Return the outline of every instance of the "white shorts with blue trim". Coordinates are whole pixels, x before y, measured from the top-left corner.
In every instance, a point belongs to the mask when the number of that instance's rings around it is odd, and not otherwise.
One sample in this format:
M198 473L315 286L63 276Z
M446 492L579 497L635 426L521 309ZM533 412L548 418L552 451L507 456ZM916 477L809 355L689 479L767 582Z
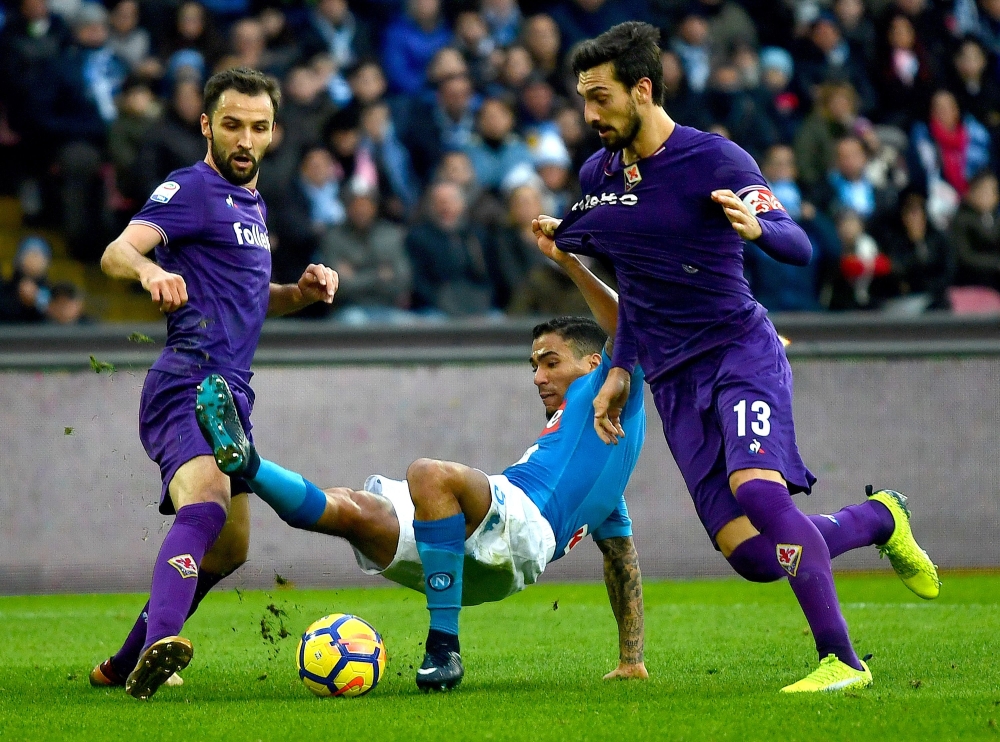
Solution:
M556 543L552 528L529 497L502 475L487 475L493 493L491 507L479 527L465 542L462 604L467 606L502 600L536 581L554 554ZM364 572L373 575L379 574L392 581L423 593L425 589L423 570L413 530L414 508L406 482L373 474L365 483L365 490L383 496L392 504L399 522L400 534L394 559L383 571L355 548L355 554L359 565Z

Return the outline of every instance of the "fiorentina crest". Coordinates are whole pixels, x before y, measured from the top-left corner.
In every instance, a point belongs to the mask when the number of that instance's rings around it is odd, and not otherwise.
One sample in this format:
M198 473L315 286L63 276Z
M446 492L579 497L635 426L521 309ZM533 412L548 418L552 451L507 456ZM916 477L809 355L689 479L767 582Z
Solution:
M634 163L624 168L625 184L625 189L627 193L629 191L640 182L642 178L638 167L638 163Z
M196 562L190 554L182 554L169 559L168 563L176 569L183 578L197 577L198 573L198 566Z
M781 567L792 577L796 576L801 556L802 546L790 544L776 544L776 553L778 561Z

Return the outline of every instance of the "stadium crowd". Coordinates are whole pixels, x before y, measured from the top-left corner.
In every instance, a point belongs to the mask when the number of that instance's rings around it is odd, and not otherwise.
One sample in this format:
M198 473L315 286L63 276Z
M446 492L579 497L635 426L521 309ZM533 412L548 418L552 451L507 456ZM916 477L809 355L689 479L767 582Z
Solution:
M802 268L779 264L748 244L745 269L757 298L772 311L977 309L1000 307L1000 227L997 176L1000 159L1000 0L501 0L107 0L14 0L0 7L0 191L18 196L28 226L61 228L73 258L92 263L168 173L205 157L199 122L202 84L213 71L239 65L260 69L280 79L284 98L258 186L268 204L275 281L295 280L309 261L322 261L340 272L341 287L331 315L345 322L478 315L586 312L570 280L538 253L530 224L538 213L560 215L579 197L576 170L601 143L585 122L567 57L575 44L627 19L647 20L661 28L666 110L679 122L730 137L757 158L773 192L813 241L813 262ZM46 285L47 244L31 236L19 247L12 276L0 287L0 320L76 320L83 304L73 284Z

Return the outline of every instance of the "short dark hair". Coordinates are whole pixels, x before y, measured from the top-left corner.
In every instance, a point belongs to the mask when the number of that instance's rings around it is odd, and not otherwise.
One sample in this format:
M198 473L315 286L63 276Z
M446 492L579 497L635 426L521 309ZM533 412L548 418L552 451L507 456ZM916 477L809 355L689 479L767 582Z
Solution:
M644 22L629 21L617 25L593 39L580 43L572 57L572 71L578 77L581 72L611 62L614 78L630 90L643 78L650 78L652 85L652 101L658 105L662 105L664 86L659 44L660 32L656 27Z
M265 92L270 98L275 115L280 104L281 96L279 85L274 79L257 70L242 67L222 71L212 76L206 83L204 89L204 111L211 118L214 111L222 94L229 90L234 90L242 94L255 96Z
M536 340L540 337L547 334L556 334L569 344L578 358L588 355L601 352L607 342L608 336L592 318L573 316L561 316L537 325L533 329L532 339Z

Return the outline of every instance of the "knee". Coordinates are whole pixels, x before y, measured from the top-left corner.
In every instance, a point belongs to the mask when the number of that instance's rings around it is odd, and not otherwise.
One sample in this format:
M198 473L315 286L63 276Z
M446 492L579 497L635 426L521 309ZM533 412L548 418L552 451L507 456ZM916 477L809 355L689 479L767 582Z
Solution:
M446 462L430 459L418 459L411 464L407 471L407 481L411 498L415 504L420 503L424 504L446 498L451 497L449 485L450 465Z

